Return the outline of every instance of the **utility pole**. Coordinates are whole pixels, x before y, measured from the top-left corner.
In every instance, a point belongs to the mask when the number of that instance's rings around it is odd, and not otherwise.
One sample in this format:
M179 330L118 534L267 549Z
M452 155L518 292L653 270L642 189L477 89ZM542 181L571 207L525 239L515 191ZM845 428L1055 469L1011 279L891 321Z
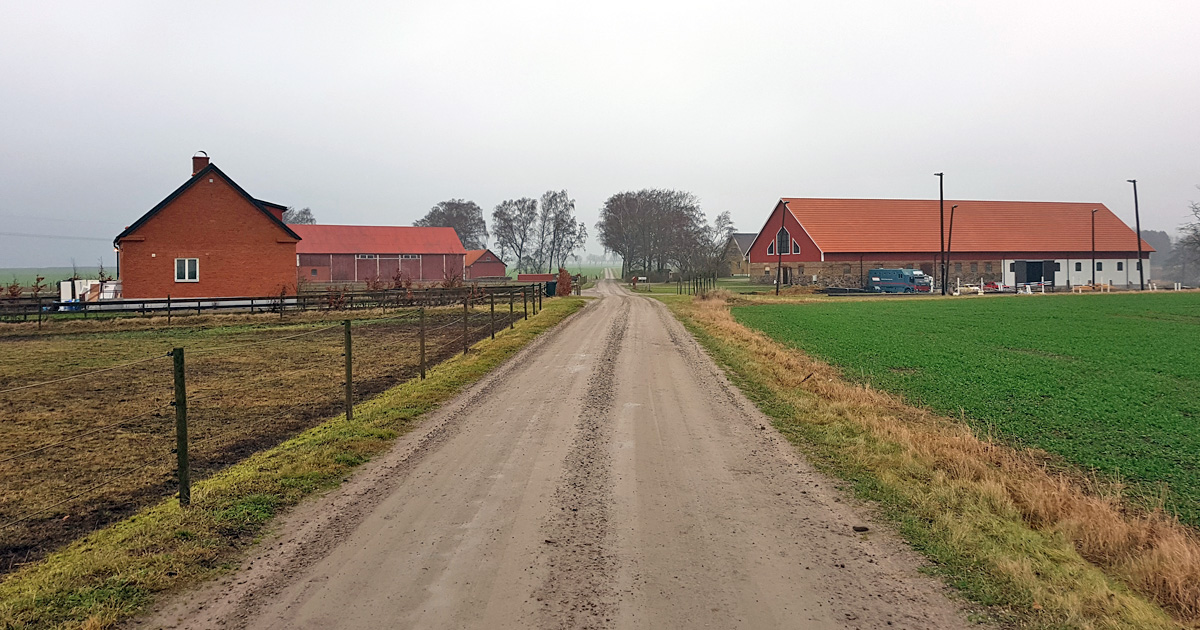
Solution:
M1095 231L1095 214L1100 209L1093 209L1091 212L1091 241L1092 257L1091 264L1092 268L1091 273L1092 277L1091 284L1093 288L1096 286L1096 260Z
M775 235L774 244L777 254L777 267L776 296L780 294L782 275L782 249L779 243L779 237L785 230L785 220L786 214L789 210L787 201L781 199L780 203L782 207L780 226L779 232Z
M939 255L941 294L946 296L946 279L945 244L945 236L944 189L944 172L938 172L933 175L939 177L939 201L940 217L939 230L940 244Z
M1142 253L1140 229L1140 217L1138 205L1137 179L1126 180L1133 185L1134 198L1135 204L1135 225L1137 233L1137 244L1138 260L1137 264L1139 273L1139 278L1140 290L1144 291L1145 289L1143 264L1142 259Z

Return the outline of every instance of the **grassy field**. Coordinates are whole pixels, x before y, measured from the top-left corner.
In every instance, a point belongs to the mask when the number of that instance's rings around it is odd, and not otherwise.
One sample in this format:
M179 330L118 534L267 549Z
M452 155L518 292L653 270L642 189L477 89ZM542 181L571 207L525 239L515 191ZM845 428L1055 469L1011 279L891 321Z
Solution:
M73 269L69 267L51 267L47 268L0 268L0 282L6 285L15 280L23 285L30 285L39 275L45 278L44 283L52 285L59 281L69 279L73 273ZM96 278L98 267L79 267L75 269L81 278ZM112 274L114 269L108 268L107 273ZM52 290L56 293L58 287L54 286Z
M0 533L0 575L38 559L64 542L133 513L174 493L174 428L172 360L166 354L173 346L186 348L192 470L194 479L203 479L261 449L272 446L340 411L344 405L343 318L354 317L355 396L362 401L418 374L417 313L400 313L306 313L281 321L277 315L227 315L178 318L168 327L165 318L61 322L39 334L31 325L0 326L0 504L0 528L13 522ZM435 363L462 352L462 308L428 309L427 362ZM489 315L477 308L469 321L471 342L490 334ZM498 326L507 326L507 308L497 311ZM53 381L98 370L107 370L69 380Z
M949 300L855 301L737 307L732 312L740 322L841 367L846 378L904 395L906 400L964 420L980 432L994 434L1014 445L1039 447L1083 468L1129 484L1128 492L1151 505L1165 499L1166 508L1194 526L1200 521L1200 293L1089 296L1009 297Z
M999 626L1034 629L1130 629L1196 627L1200 622L1200 536L1165 513L1132 509L1126 498L1042 450L1017 448L963 423L958 413L942 415L904 403L900 397L864 383L847 381L847 372L738 323L725 300L666 295L660 297L706 348L735 384L771 419L774 427L824 473L841 480L858 498L868 501L880 516L891 521L902 536L931 562L927 568L970 600L984 606L976 613ZM789 308L842 302L788 297ZM779 305L775 299L758 298L759 303Z
M726 290L738 294L743 294L773 291L773 285L757 284L750 282L748 278L743 277L732 277L718 278L716 288ZM679 294L680 288L679 283L638 283L638 293L647 293L667 295ZM686 283L683 289L687 290Z

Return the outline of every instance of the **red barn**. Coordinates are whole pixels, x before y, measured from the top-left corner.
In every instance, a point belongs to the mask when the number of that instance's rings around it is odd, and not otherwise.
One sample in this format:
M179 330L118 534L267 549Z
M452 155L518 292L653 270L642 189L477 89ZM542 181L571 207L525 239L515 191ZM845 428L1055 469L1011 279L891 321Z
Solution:
M487 249L482 250L471 250L467 252L465 259L465 279L469 280L490 279L501 279L507 277L506 264L495 254Z
M193 173L191 178L115 238L119 276L124 298L179 298L264 296L295 293L296 281L295 268L296 244L301 238L281 220L284 206L255 199L204 156L192 157Z
M387 282L400 277L417 282L440 282L446 279L463 279L465 251L453 227L437 227L322 225L292 225L292 229L302 238L296 249L297 256L292 273L305 281L324 283L359 283L377 280Z
M1134 231L1103 204L1070 202L944 201L945 223L940 237L941 209L937 200L844 199L787 198L779 200L749 249L751 279L773 284L778 276L784 284L813 284L844 286L865 286L868 269L908 267L936 276L943 240L946 245L947 278L950 287L959 282L1000 282L1009 285L1038 282L1065 287L1095 282L1121 286L1138 285L1138 238ZM1141 240L1142 257L1147 260L1155 249ZM1150 280L1148 263L1145 278Z

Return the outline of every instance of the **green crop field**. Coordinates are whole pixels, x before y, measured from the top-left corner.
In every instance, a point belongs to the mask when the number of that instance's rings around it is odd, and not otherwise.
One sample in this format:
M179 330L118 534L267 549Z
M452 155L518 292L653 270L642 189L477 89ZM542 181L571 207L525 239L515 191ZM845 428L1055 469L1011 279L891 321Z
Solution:
M841 367L847 378L900 394L907 400L965 420L983 434L988 432L1015 445L1039 447L1083 468L1127 483L1130 495L1151 502L1165 493L1166 506L1191 525L1200 525L1200 293L1157 293L1066 296L1012 296L948 300L824 301L815 303L734 307L733 314L742 323Z
M44 283L51 284L68 279L72 276L73 271L71 267L50 267L46 268L0 268L0 282L7 285L15 280L22 285L31 285L40 274L44 279ZM81 278L97 278L98 267L90 266L88 267L79 267L75 270ZM110 268L106 271L111 275L114 269Z

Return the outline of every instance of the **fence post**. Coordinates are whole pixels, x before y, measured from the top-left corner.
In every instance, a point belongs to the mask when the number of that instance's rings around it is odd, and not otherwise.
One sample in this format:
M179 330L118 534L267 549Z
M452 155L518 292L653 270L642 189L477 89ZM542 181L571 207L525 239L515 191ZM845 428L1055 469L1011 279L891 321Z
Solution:
M529 315L528 310L527 288L522 286L522 297L524 313L524 319L527 320Z
M167 313L168 323L170 326L171 320L171 297L169 293L167 296Z
M511 290L507 293L509 294L510 317L509 315L510 329L513 329L515 326L515 312L514 308L515 292Z
M426 320L425 307L423 306L419 308L419 370L421 379L426 379L425 338Z
M38 316L38 329L41 330L42 320L42 298L39 296L36 300L37 304Z
M465 355L468 353L469 343L468 308L469 308L469 295L465 295L463 301L464 310L463 311L463 328L464 332L463 337L463 354Z
M181 346L172 350L174 373L176 432L177 442L176 446L179 489L179 501L181 506L186 506L190 504L190 468L188 452L187 409L184 350Z
M348 319L344 321L344 344L345 366L345 414L347 422L353 421L353 391L352 368L352 351L351 320Z
M494 341L496 329L495 322L495 307L494 292L489 292L490 310L490 317L491 337Z
M542 301L544 296L546 292L544 285L541 290L538 291L537 307L535 310L535 314L540 311L543 307L543 303Z

